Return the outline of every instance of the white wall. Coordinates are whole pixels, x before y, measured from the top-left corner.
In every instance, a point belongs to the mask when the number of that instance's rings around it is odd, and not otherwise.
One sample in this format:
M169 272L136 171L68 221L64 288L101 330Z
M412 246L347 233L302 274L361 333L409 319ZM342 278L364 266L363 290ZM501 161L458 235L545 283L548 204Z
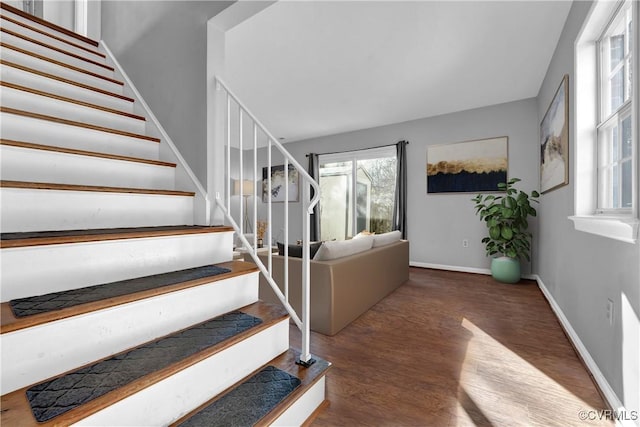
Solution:
M190 1L187 6L183 1L102 1L101 20L102 36L200 181L206 184L207 148L206 144L207 132L207 21L233 2Z
M541 196L539 231L539 250L536 257L536 269L544 284L549 290L617 396L628 410L640 410L640 378L638 374L640 355L638 347L638 338L640 311L640 244L631 244L573 230L573 224L567 217L574 214L575 148L578 143L573 132L575 105L570 102L570 184ZM569 74L570 98L573 102L574 86L574 43L591 6L591 2L574 2L558 45L538 96L538 121L541 121L564 74ZM614 324L610 327L606 316L606 304L608 298L614 301Z
M68 29L74 32L75 14L75 0L47 0L42 2L43 12L43 19Z
M408 238L411 242L410 259L413 263L487 269L491 265L480 239L487 235L486 228L475 215L474 204L470 200L475 194L426 194L426 149L428 145L502 136L509 136L509 176L522 178L521 188L528 191L538 188L538 159L539 145L537 140L538 130L537 106L535 98L451 114L286 144L285 146L303 166L308 164L305 154L312 152L321 153L352 150L392 144L404 139L410 142L407 149L408 165ZM290 215L295 225L300 223L300 203L294 203ZM462 248L462 239L469 239L469 248ZM264 165L265 149L260 154L260 166ZM290 236L290 241L294 241L301 236L295 233ZM529 270L526 265L524 269L525 274Z

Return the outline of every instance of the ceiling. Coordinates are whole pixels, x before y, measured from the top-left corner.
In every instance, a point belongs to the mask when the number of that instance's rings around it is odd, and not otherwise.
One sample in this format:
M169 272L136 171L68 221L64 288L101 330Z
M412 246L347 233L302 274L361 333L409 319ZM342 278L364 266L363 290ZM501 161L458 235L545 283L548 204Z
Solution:
M537 96L571 5L571 1L477 1L279 1L226 32L226 79L232 89L275 136L289 142L438 115Z

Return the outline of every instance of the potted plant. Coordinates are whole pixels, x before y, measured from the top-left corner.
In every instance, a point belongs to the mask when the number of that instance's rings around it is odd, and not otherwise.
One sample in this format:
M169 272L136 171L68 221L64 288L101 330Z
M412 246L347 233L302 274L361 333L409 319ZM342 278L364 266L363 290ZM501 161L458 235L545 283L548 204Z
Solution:
M263 243L264 235L266 231L268 225L267 221L258 220L256 229L257 235L257 245L258 249L263 247Z
M492 276L498 281L506 283L516 283L520 280L521 274L520 261L524 259L530 260L531 239L532 235L528 230L528 216L536 216L537 212L531 205L532 202L538 203L539 192L533 190L530 196L524 191L513 188L514 184L522 180L513 177L506 183L499 183L497 187L505 192L499 195L479 194L471 200L475 203L476 214L480 216L480 221L485 221L489 231L489 235L481 240L485 244L487 256L492 256L491 270Z

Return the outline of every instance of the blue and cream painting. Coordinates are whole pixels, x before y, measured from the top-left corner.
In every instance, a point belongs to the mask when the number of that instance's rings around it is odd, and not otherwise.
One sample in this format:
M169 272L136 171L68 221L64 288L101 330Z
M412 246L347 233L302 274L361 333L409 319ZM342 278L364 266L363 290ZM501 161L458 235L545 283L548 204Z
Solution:
M508 136L488 139L427 146L427 193L485 192L498 192L498 183L507 182L508 160Z

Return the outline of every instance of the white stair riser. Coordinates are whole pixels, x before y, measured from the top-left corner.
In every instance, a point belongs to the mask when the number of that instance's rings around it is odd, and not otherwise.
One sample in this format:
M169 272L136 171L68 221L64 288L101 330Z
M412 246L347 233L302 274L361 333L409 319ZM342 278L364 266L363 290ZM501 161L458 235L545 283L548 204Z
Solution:
M105 58L101 56L83 49L81 49L68 43L61 41L47 35L45 35L9 21L5 19L1 19L0 22L2 27L17 33L22 34L30 38L64 50L87 58L97 62L104 62ZM97 47L87 48L94 52L98 51ZM74 44L82 46L81 42L74 42ZM1 13L5 15L4 9ZM34 27L33 23L28 25Z
M303 424L323 402L325 399L325 376L323 375L318 381L301 396L280 416L271 424L274 427L278 427L299 426Z
M66 34L50 28L44 25L40 24L9 11L2 8L1 12L2 14L20 22L25 23L30 26L54 35L58 37L71 42L78 45L84 46L88 48L93 50L97 49L95 45L89 44L85 42L74 37L69 36Z
M2 386L3 394L39 382L174 332L253 303L258 300L258 272L250 275L243 275L150 298L76 316L25 329L3 334L2 357L3 364L12 368L2 373Z
M10 248L1 249L0 294L3 302L13 299L38 295L163 273L228 261L232 260L233 232L219 232L165 237L127 239L95 242Z
M0 87L0 98L3 106L36 113L58 117L62 117L69 120L100 126L117 129L124 131L140 134L144 134L146 127L146 121L119 114L55 99L25 91L8 87Z
M0 67L1 77L3 81L9 82L58 95L67 97L130 113L133 113L133 102L77 86L41 76L6 65L2 64Z
M271 327L219 353L137 393L120 401L81 421L74 425L101 426L164 425L171 423L245 377L280 354L287 350L289 323L286 319Z
M123 94L123 86L117 83L94 76L78 71L38 58L4 47L0 47L0 56L5 60L12 62L50 74L77 82L81 83L119 94Z
M76 57L41 45L4 32L1 35L3 42L8 44L51 59L76 67L113 79L115 73L111 70L100 66L92 62L98 62L91 57L92 63ZM84 55L78 55L83 58L91 54Z
M86 229L178 225L193 225L193 196L186 196L105 192L6 188L0 188L0 193L2 200L0 226L4 232L19 232Z
M158 160L159 150L159 144L154 141L74 126L7 113L1 113L0 118L3 124L0 128L0 136L5 139L97 152L109 154L115 154L154 160Z
M42 150L0 145L0 174L3 180L103 186L173 190L175 185L175 167L162 166L143 163L72 154Z

